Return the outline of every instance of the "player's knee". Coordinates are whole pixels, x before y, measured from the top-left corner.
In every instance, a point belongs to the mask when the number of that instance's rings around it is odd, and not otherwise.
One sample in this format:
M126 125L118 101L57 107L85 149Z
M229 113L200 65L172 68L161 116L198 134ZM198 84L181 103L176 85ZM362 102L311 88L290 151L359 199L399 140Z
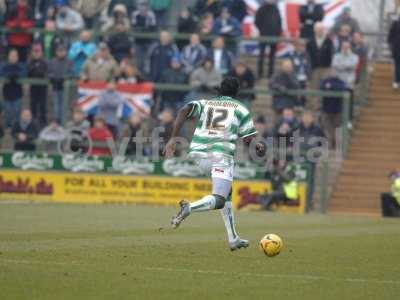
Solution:
M220 209L224 208L226 200L225 197L218 195L214 194L215 200L215 209Z

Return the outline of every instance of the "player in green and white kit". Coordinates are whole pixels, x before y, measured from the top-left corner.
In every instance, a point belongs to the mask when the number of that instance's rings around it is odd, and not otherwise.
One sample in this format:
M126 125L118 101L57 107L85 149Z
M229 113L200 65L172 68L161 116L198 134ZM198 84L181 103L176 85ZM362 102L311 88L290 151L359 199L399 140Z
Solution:
M239 82L236 78L228 77L221 84L219 90L220 96L210 100L202 100L190 102L179 111L173 130L171 140L166 144L165 154L167 158L174 156L176 144L175 138L178 136L184 122L193 118L197 119L197 126L190 146L189 157L194 158L205 174L211 174L213 187L212 194L192 203L182 200L180 204L181 208L178 214L172 218L171 224L173 228L177 228L183 220L192 213L220 209L228 235L229 245L232 251L249 246L249 242L240 238L236 232L231 200L235 150L237 139L242 138L248 145L257 133L249 111L242 103L234 98L239 90ZM257 143L256 148L260 153L264 148L263 143Z

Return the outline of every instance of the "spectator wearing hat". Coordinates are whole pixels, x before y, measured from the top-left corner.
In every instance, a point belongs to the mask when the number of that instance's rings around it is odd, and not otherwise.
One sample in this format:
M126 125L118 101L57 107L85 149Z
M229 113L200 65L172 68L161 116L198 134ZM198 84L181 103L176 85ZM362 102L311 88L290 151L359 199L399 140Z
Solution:
M75 76L79 76L81 72L82 66L84 65L88 58L95 54L96 50L96 44L90 41L92 36L90 31L85 30L81 32L79 41L74 42L71 46L68 53L68 58L73 62L74 74Z
M121 25L122 24L128 31L130 28L130 22L128 16L128 12L126 6L122 4L116 4L113 9L111 16L107 18L107 19L104 25L102 26L101 30L107 37L110 33L115 32L117 24Z
M355 32L361 32L360 28L359 23L356 19L351 16L351 9L350 7L346 7L336 20L336 21L331 31L335 34L339 34L340 31L343 25L345 25L349 26L351 36Z
M138 8L132 14L131 19L131 23L134 31L137 32L148 33L156 31L156 17L153 11L150 10L146 1L141 0L138 4ZM138 61L138 65L139 69L142 74L145 74L150 71L148 69L149 67L145 58L147 58L149 49L152 44L152 40L144 38L138 38L135 40L136 44L136 52L137 56L143 58Z
M19 120L15 122L12 128L12 136L14 140L14 150L19 151L36 151L36 144L35 144L38 134L38 128L33 120L31 110L25 109L21 112Z
M67 57L67 50L64 45L59 45L56 51L56 56L49 63L49 77L51 81L52 85L53 93L53 115L60 125L64 124L64 84L66 80L74 76L73 71L73 64Z
M45 126L47 122L47 92L48 94L47 84L35 84L30 84L30 106L33 116L39 123L41 127ZM43 54L42 46L39 44L33 44L31 58L28 64L27 70L27 74L29 78L36 79L43 79L47 78L48 74L48 62L44 59Z
M280 37L282 33L282 20L279 9L277 5L274 0L264 0L264 4L260 6L256 13L255 19L255 23L262 37ZM258 76L259 78L263 76L263 72L266 46L267 47L268 45L270 49L269 54L269 58L268 79L274 74L275 59L275 55L277 47L277 42L260 42L259 47L258 70Z
M207 50L205 46L201 42L199 34L193 33L190 38L190 42L189 45L185 46L182 51L181 58L184 70L188 75L194 70L200 67L207 55Z
M22 103L23 89L22 84L18 80L22 78L26 75L26 65L20 62L19 59L18 51L14 49L11 49L8 55L8 61L1 68L1 76L6 79L6 82L3 84L2 91L4 101L3 101L5 120L5 128L11 128L21 112Z
M400 173L399 171L395 171L390 174L390 180L392 181L391 186L391 191L387 193L382 193L381 196L381 202L382 216L385 217L400 217Z
M162 83L181 84L187 84L188 80L188 75L184 71L181 63L178 57L174 57L171 62L171 66L163 72L161 81ZM175 110L179 108L185 97L186 92L182 91L165 91L161 93L161 108L169 107Z
M171 64L173 58L179 57L179 51L175 43L173 43L170 33L166 31L161 31L159 41L153 44L149 51L150 63L150 79L155 82L160 82L162 77L162 72L167 69L170 68Z
M81 76L81 80L88 81L108 81L112 80L118 76L119 72L118 64L115 60L111 55L108 47L106 43L101 42L98 47L96 54L87 60L82 69Z
M314 27L315 23L323 21L324 16L324 12L322 4L317 4L315 0L307 0L306 4L301 6L299 10L299 16L301 25L301 29L300 34L301 38L309 39L313 36L314 32Z
M10 33L7 37L8 47L15 49L18 51L19 58L21 62L26 62L28 58L29 48L31 44L33 39L32 34L27 31L34 27L33 12L27 0L18 0L15 6L10 6L6 16L6 20L5 24L7 28L12 30L16 30L16 32Z
M132 56L134 49L134 42L132 36L128 32L128 30L123 23L116 23L115 26L115 31L110 33L109 38L108 36L107 43L111 54L118 63L119 63L125 58Z
M208 53L207 57L213 61L214 66L215 70L219 72L222 76L227 74L231 71L233 64L233 56L231 52L226 49L225 45L225 41L223 37L218 37L213 40L212 50L211 48L208 52Z
M56 25L57 29L63 32L65 38L69 43L74 37L78 32L84 28L84 21L81 14L77 11L66 5L62 5L59 9L56 16Z
M400 87L400 7L398 10L398 15L397 20L394 21L391 25L388 37L388 42L390 46L394 63L394 71L393 88L395 89L399 89Z

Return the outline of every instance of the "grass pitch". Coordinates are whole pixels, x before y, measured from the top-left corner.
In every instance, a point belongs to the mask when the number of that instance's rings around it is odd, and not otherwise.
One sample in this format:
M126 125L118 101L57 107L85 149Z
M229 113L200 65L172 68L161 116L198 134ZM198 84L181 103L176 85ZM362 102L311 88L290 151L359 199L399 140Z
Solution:
M303 216L244 212L237 214L237 224L241 236L252 241L250 249L232 253L227 248L222 220L217 212L193 215L176 231L168 230L168 222L175 209L166 207L116 206L109 205L99 206L37 204L1 204L0 209L0 300L15 299L148 299L324 299L400 299L400 222L396 220L385 220L376 218L338 217L311 215ZM268 259L258 250L258 241L265 233L276 233L283 237L285 247L280 256Z

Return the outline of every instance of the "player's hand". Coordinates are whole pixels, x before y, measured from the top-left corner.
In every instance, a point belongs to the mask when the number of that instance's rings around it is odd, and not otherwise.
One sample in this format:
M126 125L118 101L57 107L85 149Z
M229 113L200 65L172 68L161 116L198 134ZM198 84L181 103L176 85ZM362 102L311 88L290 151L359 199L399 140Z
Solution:
M172 158L174 156L176 149L176 143L173 138L166 144L164 151L163 150L163 154L168 160L168 158Z
M256 152L258 156L263 156L265 153L266 149L265 144L261 142L257 142L256 145Z

